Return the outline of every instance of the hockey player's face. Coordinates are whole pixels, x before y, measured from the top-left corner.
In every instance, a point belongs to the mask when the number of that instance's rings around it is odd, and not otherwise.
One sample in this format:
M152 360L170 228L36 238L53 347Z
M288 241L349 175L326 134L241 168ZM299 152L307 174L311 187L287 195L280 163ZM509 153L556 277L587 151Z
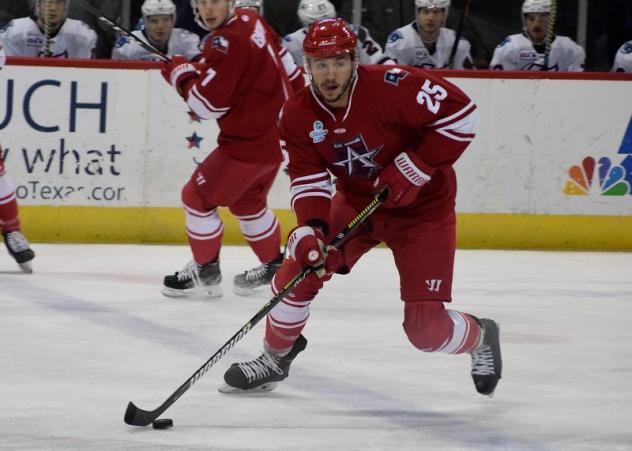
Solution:
M346 105L346 98L342 98L347 88L352 75L353 67L353 63L350 55L329 58L315 58L311 59L310 66L312 78L314 84L325 101L336 107Z
M167 43L174 25L173 15L168 15L147 16L145 26L148 34L151 39L156 42L162 44Z
M439 30L443 23L445 13L443 8L421 8L418 10L417 17L418 23L420 27L424 32L429 33L435 33Z
M65 17L66 11L66 0L39 0L39 14L42 21L48 20L51 26L55 26L61 23Z
M229 0L197 0L197 8L200 16L209 30L213 30L220 26L227 18L229 11Z
M541 43L545 40L549 23L549 14L545 13L532 13L526 15L525 20L526 26L526 30L529 36L535 44Z

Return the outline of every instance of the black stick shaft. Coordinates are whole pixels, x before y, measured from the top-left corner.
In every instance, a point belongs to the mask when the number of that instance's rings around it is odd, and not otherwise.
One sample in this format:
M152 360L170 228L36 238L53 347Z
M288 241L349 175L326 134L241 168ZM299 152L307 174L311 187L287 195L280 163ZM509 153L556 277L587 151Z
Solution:
M454 66L454 60L458 47L459 42L461 38L464 25L465 19L469 14L470 4L471 6L471 0L466 0L464 8L463 13L460 18L459 23L457 27L455 38L449 57L447 67L451 70Z
M84 8L99 18L103 22L123 35L135 41L146 50L158 56L162 60L166 62L172 61L169 57L151 44L143 40L111 19L104 15L98 10L83 0L75 0Z
M151 412L136 407L133 402L129 402L124 418L125 423L136 426L147 426L155 420L174 403L240 340L262 319L299 283L314 269L306 265L300 273L295 276L273 297L236 333L216 352L188 379L157 408ZM330 244L335 247L339 247L382 203L386 199L388 192L385 187L376 196L336 237Z

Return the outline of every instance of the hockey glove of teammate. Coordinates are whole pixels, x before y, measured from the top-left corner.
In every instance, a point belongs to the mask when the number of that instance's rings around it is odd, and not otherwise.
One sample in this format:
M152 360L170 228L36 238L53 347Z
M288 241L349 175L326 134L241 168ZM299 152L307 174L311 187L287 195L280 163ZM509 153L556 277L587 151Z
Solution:
M293 229L288 236L287 248L291 256L300 264L310 266L316 269L316 273L320 277L334 273L344 265L344 256L342 252L333 246L325 246L325 237L320 229L307 226L300 226Z
M198 72L194 65L185 57L180 55L174 55L171 61L165 63L161 70L161 74L166 81L173 86L180 95L184 97L185 94L184 83L198 77Z
M383 205L387 208L403 207L411 204L415 201L422 186L430 180L430 176L423 171L419 166L427 166L413 153L401 152L393 161L393 162L383 169L374 183L374 187L377 191L384 186L388 186L388 196Z

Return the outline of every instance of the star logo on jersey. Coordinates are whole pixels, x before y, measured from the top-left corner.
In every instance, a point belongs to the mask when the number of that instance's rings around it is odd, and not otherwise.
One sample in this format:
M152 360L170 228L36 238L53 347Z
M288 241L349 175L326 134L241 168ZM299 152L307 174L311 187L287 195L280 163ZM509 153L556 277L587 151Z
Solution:
M367 146L362 135L360 135L346 142L332 144L337 160L333 165L345 168L349 176L351 176L368 179L372 178L381 167L374 160L375 157L383 147L383 145L370 149Z
M200 142L205 138L198 136L195 131L190 137L186 137L186 138L188 142L188 148L190 149L196 147L194 148L200 149Z

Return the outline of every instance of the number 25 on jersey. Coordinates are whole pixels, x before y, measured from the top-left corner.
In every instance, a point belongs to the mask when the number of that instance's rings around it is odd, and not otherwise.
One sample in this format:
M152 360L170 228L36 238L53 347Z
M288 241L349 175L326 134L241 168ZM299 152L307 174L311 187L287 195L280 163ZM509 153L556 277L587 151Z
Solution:
M426 105L429 111L436 115L440 108L442 101L447 97L448 93L443 87L437 84L433 86L429 80L425 80L423 85L416 98L417 102L421 105Z

